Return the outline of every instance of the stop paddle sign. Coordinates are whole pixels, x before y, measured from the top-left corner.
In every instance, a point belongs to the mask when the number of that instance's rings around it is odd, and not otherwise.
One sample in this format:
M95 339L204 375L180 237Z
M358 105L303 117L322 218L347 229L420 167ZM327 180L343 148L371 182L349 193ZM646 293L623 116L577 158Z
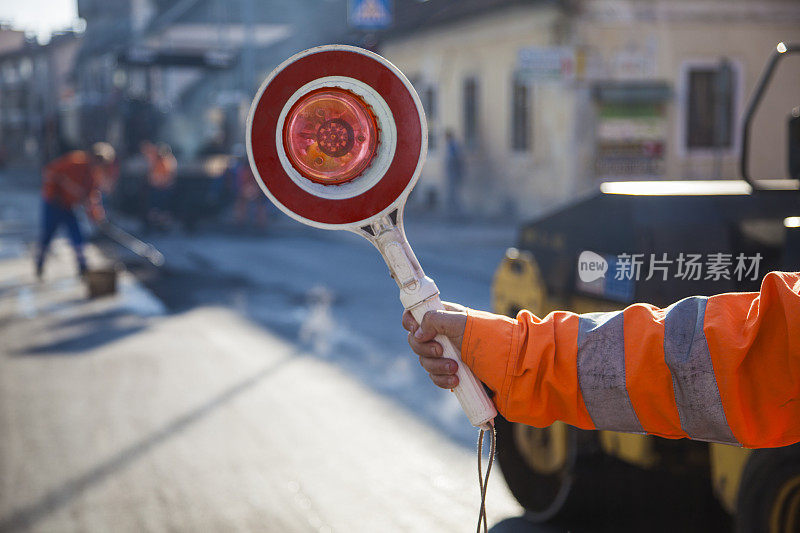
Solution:
M246 142L249 161L258 184L270 200L287 215L305 224L326 229L352 231L368 239L380 251L400 289L400 300L419 323L426 311L443 309L435 282L425 275L406 238L403 226L403 207L420 174L427 150L427 127L423 108L414 87L397 68L381 56L359 48L341 45L327 45L300 52L279 65L262 84L252 104L247 123ZM459 384L454 391L470 421L476 427L489 430L497 413L482 386L464 364L458 364ZM435 338L443 347L444 357L459 360L458 351L445 336Z

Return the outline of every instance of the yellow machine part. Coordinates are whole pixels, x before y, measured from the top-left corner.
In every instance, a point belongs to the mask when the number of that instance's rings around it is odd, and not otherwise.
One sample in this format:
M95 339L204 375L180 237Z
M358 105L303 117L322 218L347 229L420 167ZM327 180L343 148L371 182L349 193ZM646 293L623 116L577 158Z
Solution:
M538 266L530 253L513 248L509 248L494 275L492 287L492 304L495 312L513 317L522 309L526 309L538 315L543 315L549 311L548 307L546 289Z
M655 450L654 442L652 438L643 435L635 434L606 431L600 431L600 443L603 450L606 454L616 457L626 462L644 469L649 469L655 466L659 460L659 456Z
M790 479L781 487L773 505L770 515L770 523L769 528L770 533L796 532L800 530L800 475Z
M563 469L566 464L568 456L568 426L562 422L558 421L546 428L537 428L520 424L515 424L513 430L515 445L525 461L531 469L544 475L553 474Z
M712 481L714 493L724 508L731 514L735 513L737 499L743 470L748 460L751 450L723 444L710 443L709 447Z

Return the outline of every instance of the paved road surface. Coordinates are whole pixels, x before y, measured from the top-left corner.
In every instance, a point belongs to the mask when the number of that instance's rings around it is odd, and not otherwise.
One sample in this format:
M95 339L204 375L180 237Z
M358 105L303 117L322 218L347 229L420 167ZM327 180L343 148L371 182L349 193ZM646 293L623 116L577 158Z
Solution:
M327 531L464 531L475 526L477 495L474 453L423 423L397 403L376 393L338 367L253 323L234 310L211 305L171 314L129 275L123 277L120 297L87 302L81 285L74 279L71 251L63 242L56 246L43 284L33 283L27 246L36 205L27 195L4 191L0 201L2 220L0 262L0 531L259 531L282 532ZM491 522L520 513L498 476L491 487Z
M55 247L44 284L32 282L29 246L38 212L35 196L0 186L0 531L104 532L109 531L422 532L473 531L478 500L473 431L452 395L432 387L407 348L399 322L400 309L395 288L377 252L354 236L307 230L285 222L276 224L264 238L208 232L188 239L180 235L153 237L167 257L167 268L155 271L122 255L137 276L122 273L119 296L89 302L75 277L71 251L62 241ZM408 232L425 269L435 277L446 298L487 309L492 271L512 237L510 228L477 226L460 230L430 221L412 222ZM527 524L497 471L489 490L489 515L493 533L578 530L574 526L544 527ZM92 263L100 264L119 251L107 244L92 250ZM651 530L670 530L668 524L646 520L640 525Z

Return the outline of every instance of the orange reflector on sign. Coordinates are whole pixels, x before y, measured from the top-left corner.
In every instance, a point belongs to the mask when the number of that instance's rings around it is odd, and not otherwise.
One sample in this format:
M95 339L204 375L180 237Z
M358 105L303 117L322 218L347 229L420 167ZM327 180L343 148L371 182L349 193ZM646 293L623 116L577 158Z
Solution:
M329 87L310 92L299 99L288 112L283 129L284 149L292 165L301 175L314 182L326 185L333 185L347 182L357 177L369 167L376 153L378 144L378 129L375 117L370 108L358 95L339 87Z

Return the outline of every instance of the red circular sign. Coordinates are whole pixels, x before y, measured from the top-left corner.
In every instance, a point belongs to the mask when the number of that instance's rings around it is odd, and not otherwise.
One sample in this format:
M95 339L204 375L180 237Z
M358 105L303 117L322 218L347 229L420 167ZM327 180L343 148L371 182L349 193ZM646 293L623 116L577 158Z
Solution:
M390 206L403 192L414 176L422 152L422 127L419 110L409 89L392 69L372 57L359 52L344 50L326 50L303 56L277 72L264 89L255 105L250 126L250 138L252 161L257 170L257 177L281 205L303 218L322 224L348 224L368 219ZM278 155L276 136L279 116L289 100L300 88L316 79L330 76L340 76L353 78L370 86L384 98L392 114L398 134L394 157L385 174L372 188L352 198L332 199L318 197L301 188L286 173Z

